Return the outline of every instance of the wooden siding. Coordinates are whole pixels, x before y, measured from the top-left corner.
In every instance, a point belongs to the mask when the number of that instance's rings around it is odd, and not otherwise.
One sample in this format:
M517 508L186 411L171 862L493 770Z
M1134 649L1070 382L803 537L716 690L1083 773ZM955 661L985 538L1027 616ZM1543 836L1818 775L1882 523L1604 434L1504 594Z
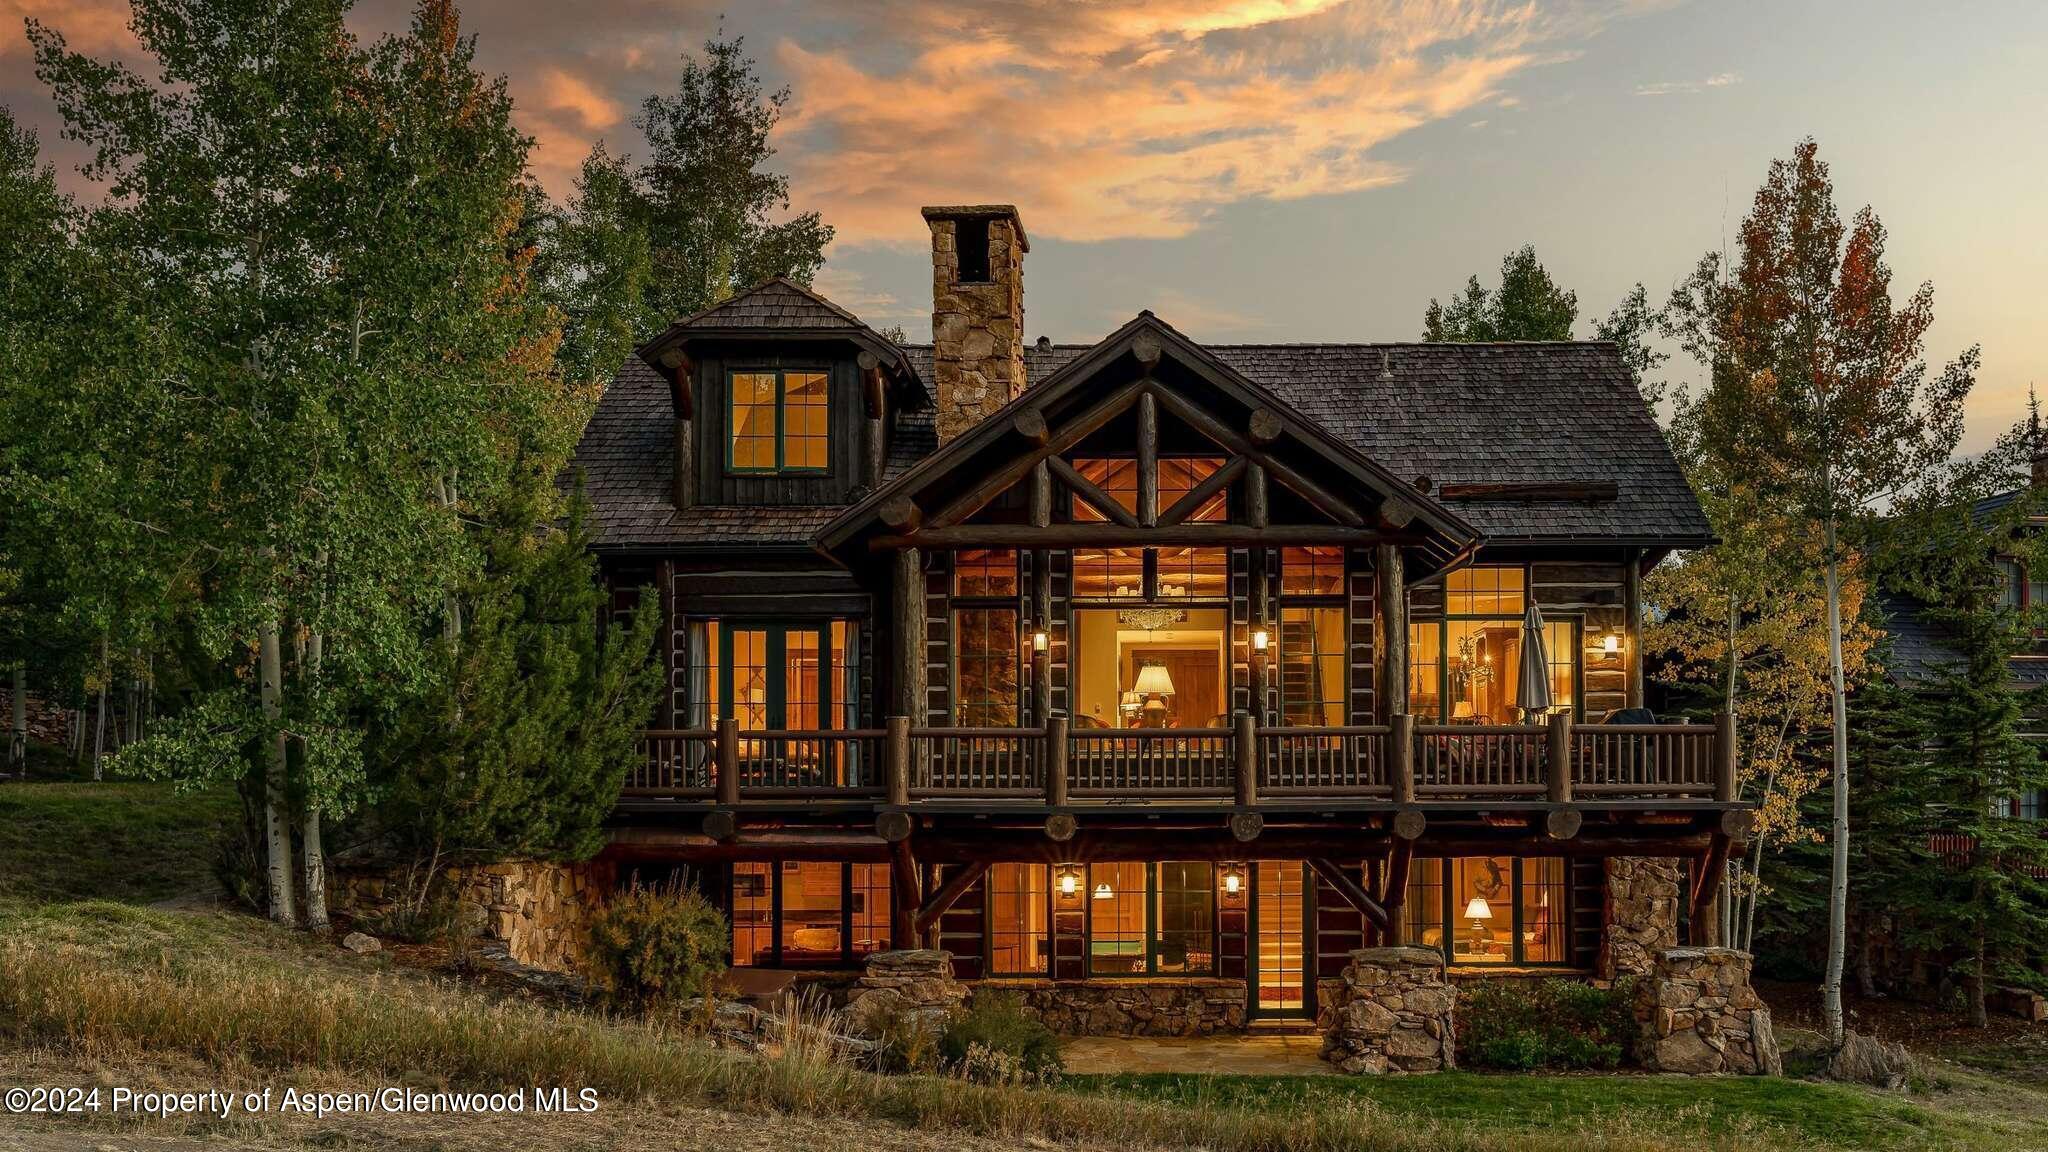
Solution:
M827 342L808 347L739 344L707 344L697 348L693 427L697 473L696 501L700 504L794 506L848 503L860 480L860 460L864 418L854 346ZM753 370L822 370L828 372L829 469L823 473L750 475L728 472L729 416L728 373Z
M1547 618L1575 617L1581 621L1581 717L1595 721L1607 712L1626 706L1626 676L1624 658L1629 645L1623 644L1623 652L1609 657L1602 647L1602 637L1624 628L1624 570L1621 564L1540 562L1529 565L1529 591Z

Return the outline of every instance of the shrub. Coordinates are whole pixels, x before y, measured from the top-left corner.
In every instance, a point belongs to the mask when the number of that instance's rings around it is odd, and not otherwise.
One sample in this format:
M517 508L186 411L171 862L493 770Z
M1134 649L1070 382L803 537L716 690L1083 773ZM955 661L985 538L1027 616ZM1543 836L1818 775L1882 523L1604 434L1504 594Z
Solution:
M1632 982L1625 980L1606 990L1576 981L1555 978L1542 980L1493 980L1473 984L1463 990L1459 1024L1460 1058L1467 1066L1513 1070L1548 1069L1611 1069L1621 1064L1636 1030L1631 1008Z
M974 996L968 1009L949 1024L939 1040L940 1053L947 1069L982 1083L1032 1083L1056 1081L1064 1070L1055 1035L1040 1021L1025 1011L1019 998L1007 992L981 991Z
M726 971L730 934L725 917L696 892L673 882L650 887L637 884L612 898L594 917L590 929L590 965L594 975L617 1004L639 1010L708 994L715 980Z

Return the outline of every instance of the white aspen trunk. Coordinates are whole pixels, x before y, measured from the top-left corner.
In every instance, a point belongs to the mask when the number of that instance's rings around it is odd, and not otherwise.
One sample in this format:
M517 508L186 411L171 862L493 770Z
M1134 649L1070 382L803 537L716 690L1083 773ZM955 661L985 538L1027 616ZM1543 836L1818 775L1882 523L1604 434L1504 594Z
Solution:
M1842 986L1847 934L1846 915L1849 878L1849 790L1845 675L1843 657L1838 546L1830 477L1824 481L1828 511L1822 516L1825 553L1824 567L1831 688L1832 728L1832 841L1828 928L1828 949L1823 991L1823 1030L1830 1043L1839 1049L1845 1038Z
M12 671L11 688L11 719L9 749L9 764L25 777L28 733L26 695L27 691L26 664L25 660L16 663Z
M103 780L103 765L102 761L107 724L107 687L104 666L103 673L97 696L92 753L92 779L96 782Z
M305 909L304 926L312 931L325 932L330 927L325 895L324 852L321 836L321 816L318 806L309 798L301 815L300 832L302 859L302 885ZM319 691L324 642L323 634L315 630L309 638L306 655L315 689Z
M293 895L289 821L286 791L285 736L280 728L266 742L264 785L269 918L279 923L292 924L296 921ZM259 646L262 710L267 722L275 726L281 720L282 662L278 622L274 615L261 624Z

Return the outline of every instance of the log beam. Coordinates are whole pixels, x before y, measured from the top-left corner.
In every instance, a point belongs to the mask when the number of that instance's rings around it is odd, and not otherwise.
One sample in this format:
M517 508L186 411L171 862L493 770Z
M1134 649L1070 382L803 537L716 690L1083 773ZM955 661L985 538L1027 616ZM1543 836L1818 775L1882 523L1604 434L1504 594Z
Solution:
M1049 457L1041 463L1049 466L1064 484L1113 523L1128 529L1140 528L1140 520L1101 487L1083 475L1062 457Z
M1383 933L1390 931L1390 921L1388 910L1365 891L1355 878L1326 858L1312 857L1306 860L1311 869L1328 884L1347 902Z
M917 911L914 925L915 933L922 935L935 925L943 914L953 906L963 894L985 875L990 866L988 862L976 862L960 866Z
M932 526L873 538L868 547L876 552L923 546L936 549L979 548L1206 547L1275 547L1320 544L1360 547L1419 543L1419 538L1408 533L1392 534L1369 528L1351 528L1324 524L1255 526L1212 522L1187 523L1144 529L1113 523L1082 522L1038 527L1019 524L962 524L946 527Z

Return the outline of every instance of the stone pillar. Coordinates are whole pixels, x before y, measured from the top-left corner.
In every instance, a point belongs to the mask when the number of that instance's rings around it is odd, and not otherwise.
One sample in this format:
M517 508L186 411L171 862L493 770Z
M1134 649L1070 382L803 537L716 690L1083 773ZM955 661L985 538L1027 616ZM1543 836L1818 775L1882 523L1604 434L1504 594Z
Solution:
M882 1037L886 1024L892 1020L920 1029L935 1041L951 1019L963 1009L969 990L954 978L951 954L942 950L916 949L879 952L868 956L863 974L848 993L846 1015L849 1032L866 1037Z
M1629 975L1645 976L1652 971L1658 953L1678 946L1678 910L1684 874L1677 860L1615 856L1606 860L1607 891L1603 939L1598 968L1601 978L1610 980Z
M1690 1074L1782 1075L1782 1061L1767 1008L1753 990L1750 977L1752 957L1747 953L1725 948L1666 949L1656 955L1652 972L1638 985L1633 1008L1640 1029L1637 1050L1638 1061L1648 1071Z
M1431 1072L1455 1067L1455 990L1446 982L1444 954L1434 949L1398 946L1356 950L1333 989L1322 1056L1346 1073L1374 1075L1396 1072Z
M1023 352L1023 258L1029 243L1014 205L929 206L921 210L932 234L933 286L933 390L937 403L936 426L939 442L945 444L1023 392L1026 382Z

